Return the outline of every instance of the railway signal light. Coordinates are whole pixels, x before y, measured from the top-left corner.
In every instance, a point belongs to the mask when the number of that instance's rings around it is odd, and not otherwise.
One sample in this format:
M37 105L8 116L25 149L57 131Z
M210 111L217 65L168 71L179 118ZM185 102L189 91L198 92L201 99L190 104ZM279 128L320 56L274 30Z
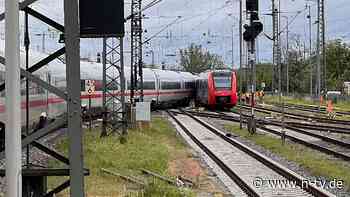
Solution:
M258 11L259 5L258 0L246 0L246 10L249 11Z
M248 42L251 41L253 41L263 30L263 25L262 23L258 21L253 21L251 25L244 25L244 27L246 30L243 34L243 39Z

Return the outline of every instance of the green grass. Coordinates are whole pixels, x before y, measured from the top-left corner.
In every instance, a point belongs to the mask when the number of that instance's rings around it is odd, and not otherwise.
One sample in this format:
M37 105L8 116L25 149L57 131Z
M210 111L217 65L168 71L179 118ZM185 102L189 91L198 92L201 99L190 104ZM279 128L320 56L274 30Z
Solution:
M316 101L303 99L299 98L295 98L283 96L283 100L286 104L290 104L307 105L314 105L319 104ZM265 102L270 103L278 103L279 101L279 96L265 96L264 99Z
M335 108L336 110L340 109L338 110L350 111L350 101L340 101L342 102L337 102L339 103L335 104Z
M284 96L283 98L285 103L288 104L307 105L313 105L317 106L319 102L318 101L310 100L299 98L286 97ZM335 110L346 111L350 111L350 101L338 101L334 106ZM278 103L279 101L279 97L277 96L266 96L265 95L264 100L266 103ZM325 102L322 106L326 106Z
M324 154L301 145L287 142L282 146L281 139L273 137L269 135L261 134L250 135L246 129L239 130L239 125L235 124L231 124L229 125L225 125L225 128L229 131L236 134L245 139L249 140L262 147L290 161L292 161L298 164L309 172L314 176L320 176L328 178L329 180L333 180L335 178L338 180L343 179L346 191L350 191L350 167L349 163L337 160L335 160L328 155Z
M140 131L129 131L126 144L120 144L117 136L111 136L103 139L99 138L100 133L98 129L91 131L86 130L84 133L84 163L86 167L90 169L90 176L85 178L85 190L89 196L125 196L125 187L129 187L131 184L110 175L101 172L101 167L124 175L140 177L141 179L140 169L144 168L169 177L168 166L169 162L173 160L177 157L185 156L189 155L184 144L176 135L176 133L167 120L159 118L154 118L151 124L151 128ZM137 189L136 193L142 192L143 196L193 196L193 191L181 191L177 188L158 181L154 181L151 179L149 184L143 190ZM61 152L67 153L68 147L67 139L62 139L56 148ZM59 183L62 179L57 178L49 180L51 185ZM57 164L55 162L51 162L51 167Z

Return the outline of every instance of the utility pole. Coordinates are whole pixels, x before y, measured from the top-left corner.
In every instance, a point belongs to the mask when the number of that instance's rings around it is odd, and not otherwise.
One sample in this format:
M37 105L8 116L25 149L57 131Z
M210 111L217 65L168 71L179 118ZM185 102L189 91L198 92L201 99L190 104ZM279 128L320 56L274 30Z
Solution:
M285 129L284 120L284 114L285 116L284 107L283 95L282 86L282 73L281 52L281 48L280 33L281 35L280 28L281 15L280 13L281 9L281 4L280 0L278 0L278 11L275 5L275 9L273 15L274 21L273 19L274 39L274 48L275 52L274 54L274 58L278 71L278 89L279 103L281 107L282 115L281 120L281 124L282 130L281 128L282 137L281 135L282 143L284 146L286 133ZM287 83L289 87L289 83L287 78ZM287 20L287 27L288 25L288 18ZM287 70L287 74L288 76L288 72Z
M286 30L286 94L289 95L289 18L287 16L283 16L285 19L286 17L286 25L287 23Z
M282 95L282 70L281 53L281 46L280 33L281 35L280 28L281 21L280 12L280 0L278 0L278 8L276 16L276 18L275 23L277 20L277 27L276 25L277 33L276 41L277 49L276 48L277 55L276 53L277 58L277 62L278 76L278 91L280 99L280 103L281 103Z
M275 22L275 0L272 0L272 31L273 47L272 67L272 93L274 96L275 88L275 74L276 60L275 56L276 51L275 42L276 35Z
M325 26L324 5L324 0L317 0L318 6L318 10L317 31L317 96L320 100L321 94L321 90L322 88L325 94L327 90L326 83L326 69L326 59L325 38ZM322 56L321 58L321 54L322 52Z
M280 56L279 37L279 11L277 8L275 0L272 0L272 16L273 34L273 61L272 80L272 88L273 94L275 89L276 70L277 69L278 71L280 64Z
M317 53L317 89L316 94L318 99L320 99L321 93L321 53L321 42L320 38L321 34L321 8L320 3L321 5L321 0L317 0L318 6L318 12L317 29L317 45L316 49ZM320 109L320 106L319 107Z
M313 76L314 72L313 74L314 68L313 70L312 55L312 23L311 10L311 6L309 5L307 5L308 9L308 16L307 16L309 24L309 56L310 72L310 95L312 98L313 94Z
M243 22L243 5L242 0L240 0L239 4L240 8L239 7L240 12L239 19L239 39L240 47L239 52L240 50L240 56L239 81L239 102L240 124L240 129L244 128L243 127L242 112L242 105L241 100L242 92L242 88L243 82L242 84L243 70L242 72L243 66L243 32L242 28Z
M323 83L324 81L323 88L324 92L326 95L327 87L327 77L326 72L327 74L326 56L326 51L325 34L325 8L324 10L325 5L324 0L320 0L319 6L320 8L320 14L319 12L320 18L320 30L322 55L323 76Z

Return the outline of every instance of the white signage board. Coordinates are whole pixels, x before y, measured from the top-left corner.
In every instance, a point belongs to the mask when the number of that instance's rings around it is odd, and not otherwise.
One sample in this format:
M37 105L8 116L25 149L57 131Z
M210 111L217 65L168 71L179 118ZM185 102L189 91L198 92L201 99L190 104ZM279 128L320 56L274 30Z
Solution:
M151 121L151 103L149 102L136 102L136 121Z
M85 83L85 87L87 94L88 94L90 95L95 93L95 81L93 80L86 80Z

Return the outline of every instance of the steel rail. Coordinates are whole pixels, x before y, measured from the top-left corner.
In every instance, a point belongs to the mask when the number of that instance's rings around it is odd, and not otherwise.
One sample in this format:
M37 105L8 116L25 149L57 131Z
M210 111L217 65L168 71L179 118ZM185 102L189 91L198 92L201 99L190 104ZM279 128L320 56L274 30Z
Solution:
M297 184L299 186L305 190L313 195L320 197L333 196L335 196L325 191L320 190L317 186L313 185L309 185L309 187L305 188L303 188L303 183L304 179L300 176L286 168L282 166L276 162L270 159L258 152L245 145L238 141L232 138L228 137L227 137L225 133L210 125L202 120L199 119L193 115L184 111L182 111L182 113L192 118L212 132L227 142L236 147L262 163L276 172L287 179L295 181Z
M342 127L333 126L321 125L315 125L317 124L312 125L305 123L289 121L286 121L285 124L302 129L307 129L317 131L323 131L332 133L349 134L350 134L350 127L349 129ZM293 119L304 120L306 120L303 118L293 117ZM231 112L237 114L239 113L235 111L234 111ZM243 116L248 117L248 115L243 114ZM265 113L264 111L263 113ZM267 111L266 113L268 113Z
M326 123L333 124L341 124L350 125L350 121L342 120L335 120L323 118L316 117L304 115L302 114L298 114L287 112L285 112L285 116L290 117L296 119L300 119L300 117L306 118L302 120L310 120L308 119L314 120L318 120L316 121ZM281 111L272 109L269 109L261 107L255 107L256 110L261 112L264 111L268 111L278 113L282 113ZM248 108L245 106L243 106L243 108Z
M346 134L350 134L350 129L343 128L331 126L321 125L312 125L304 123L295 122L291 122L289 121L285 123L291 126L300 128L305 129L320 131L322 131L334 133Z
M346 161L350 161L350 156L333 150L304 140L286 134L286 138L287 138L297 143L304 145L308 147L326 154L331 155L335 157L340 158ZM318 137L318 138L323 140L324 141L332 143L339 146L343 146L349 149L350 145L350 144L331 138L325 136L321 136L316 134L311 134L310 132L299 130L301 129L295 129L292 127L287 126L290 130L314 137ZM186 111L182 111L182 113L192 114L198 116L215 118L225 120L237 122L239 122L239 118L237 116L237 118L230 116L218 114L212 114L195 112L195 113L190 112ZM281 126L280 123L262 120L260 119L261 120L257 120L257 127L267 132L280 136L282 135L281 132L265 127L265 125Z
M332 143L332 144L340 146L347 148L350 148L350 143L345 142L340 140L335 139L327 136L321 135L307 131L292 126L288 126L288 125L289 124L285 125L285 128L299 133L313 137L318 138L326 142ZM281 122L268 122L266 123L272 125L276 126L280 126L281 128Z
M285 104L285 106L294 107L301 110L313 110L313 112L318 112L318 106L305 105L291 104ZM345 115L350 115L350 111L343 111L335 110L336 114ZM321 112L326 112L326 107L320 107ZM276 103L272 103L270 104L278 106L278 104Z
M169 115L181 128L191 139L198 146L216 163L225 173L227 175L249 196L256 197L260 196L260 195L256 193L254 189L250 186L243 180L234 172L222 161L210 150L193 135L170 111L166 111Z
M304 129L308 129L318 131L324 131L334 133L346 134L350 134L350 128L339 127L335 126L319 125L313 124L315 125L311 125L306 123L304 123L289 121L284 122L289 125L292 126ZM288 117L299 120L305 120L307 119L303 118L286 115ZM260 111L258 108L257 111L264 113L269 114L269 112L263 111L264 110ZM232 112L237 114L239 112L232 111ZM333 123L328 123L331 124L335 124ZM247 116L246 114L245 116Z
M329 155L333 155L335 157L340 158L346 161L350 161L350 156L330 149L316 144L305 141L290 135L286 134L285 133L285 137L295 142L303 145L308 147L319 151L325 153ZM258 124L258 128L270 133L280 136L282 136L282 133L278 131L274 130Z

